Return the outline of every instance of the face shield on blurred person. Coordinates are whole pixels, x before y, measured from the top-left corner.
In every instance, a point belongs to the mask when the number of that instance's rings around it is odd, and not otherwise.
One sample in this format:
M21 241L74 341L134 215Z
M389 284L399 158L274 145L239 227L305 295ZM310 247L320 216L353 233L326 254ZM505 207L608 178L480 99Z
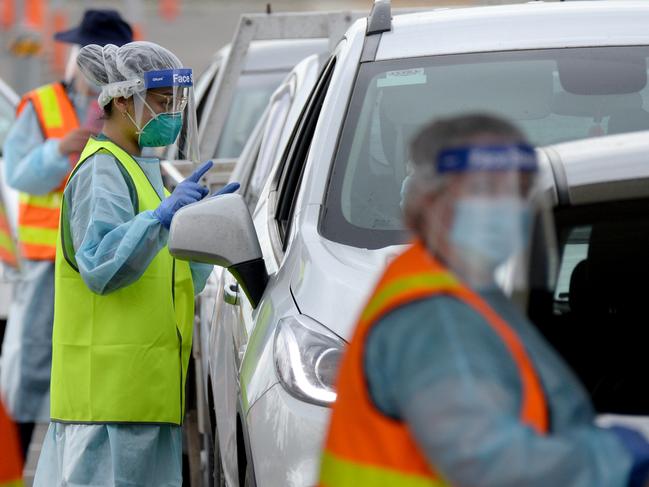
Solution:
M161 155L168 146L176 146L179 158L198 163L197 127L194 102L192 69L184 68L178 58L168 50L154 43L140 41L127 44L121 47L110 45L103 47L92 45L84 47L80 52L78 64L85 76L93 83L101 87L101 92L98 98L99 104L109 117L123 117L120 131L127 133L140 149L153 149L156 155Z
M88 81L79 68L77 64L77 58L81 48L79 45L73 45L70 49L68 60L65 71L64 80L68 88L68 94L75 108L81 127L89 129L92 133L97 134L101 131L102 125L102 111L98 104L97 99L101 91L100 87Z
M78 69L77 60L81 47L91 44L101 45L112 44L120 46L133 41L133 31L129 24L121 18L118 11L107 9L88 9L84 13L80 24L67 30L54 33L54 40L70 45L64 76L64 82L68 89L68 94L75 107L81 126L98 134L102 126L102 111L97 102L97 98L100 92L100 87L88 81Z
M414 171L406 201L406 217L411 227L424 242L431 253L474 289L484 289L499 284L510 292L532 286L547 286L555 276L550 270L556 262L551 211L543 193L538 186L539 167L535 151L512 126L509 134L505 121L501 127L494 121L495 128L491 131L489 123L486 119L484 128L454 137L447 141L439 140L436 147L431 147L435 134L427 134L433 139L415 141ZM532 248L540 258L534 260L535 269L530 268ZM544 268L540 273L538 267Z

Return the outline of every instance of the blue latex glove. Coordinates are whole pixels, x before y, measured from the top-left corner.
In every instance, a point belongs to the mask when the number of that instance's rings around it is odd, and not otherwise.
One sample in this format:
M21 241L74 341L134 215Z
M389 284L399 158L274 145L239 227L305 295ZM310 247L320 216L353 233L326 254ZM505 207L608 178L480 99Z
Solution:
M153 213L155 216L165 228L169 229L174 214L181 208L187 205L202 200L210 191L198 182L200 179L213 165L213 161L208 161L202 165L193 173L176 187L171 195L163 200L157 209Z
M233 183L229 183L222 188L210 195L212 197L224 194L227 194L236 192L240 187L240 183L236 182L231 182Z
M628 482L628 487L643 487L649 479L649 443L642 434L632 429L621 426L613 426L609 428L618 438L632 458L633 464L630 476Z

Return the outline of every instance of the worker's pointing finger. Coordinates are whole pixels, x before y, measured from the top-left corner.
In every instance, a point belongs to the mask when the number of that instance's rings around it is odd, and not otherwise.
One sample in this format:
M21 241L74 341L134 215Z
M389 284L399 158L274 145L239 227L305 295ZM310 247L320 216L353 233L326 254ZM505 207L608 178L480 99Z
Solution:
M194 182L198 182L203 175L212 168L213 164L212 160L208 161L203 164L186 179Z

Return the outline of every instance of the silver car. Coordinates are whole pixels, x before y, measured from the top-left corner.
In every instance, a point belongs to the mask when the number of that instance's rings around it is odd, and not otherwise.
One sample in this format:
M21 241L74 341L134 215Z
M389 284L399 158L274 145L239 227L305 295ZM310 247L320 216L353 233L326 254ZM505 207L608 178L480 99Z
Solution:
M408 173L408 142L430 119L460 112L487 111L515 120L537 147L584 139L582 147L596 144L603 136L649 129L647 62L649 55L649 6L641 3L604 2L544 3L444 10L393 17L385 13L386 2L377 2L375 14L355 24L335 49L294 127L285 149L272 168L252 215L240 195L227 195L182 209L172 223L169 249L178 256L212 262L227 268L230 275L215 298L226 302L211 326L231 330L233 360L212 371L212 382L227 381L238 391L235 399L236 444L228 443L229 455L236 458L236 468L226 460L225 471L238 471L240 485L297 486L316 485L320 451L331 405L336 396L334 381L338 360L371 287L389 259L400 252L408 237L402 225L400 208L402 185ZM542 150L561 205L565 186L561 163L554 163L556 147ZM600 412L628 414L630 409L598 399L595 390L590 389ZM621 373L611 376L608 390L615 392ZM597 184L595 194L607 195L606 184ZM585 176L591 169L586 165L574 165ZM617 351L621 371L629 364ZM606 325L602 324L600 343L606 343ZM586 384L598 384L597 378L582 378ZM565 291L559 291L556 299L566 301ZM228 485L236 485L237 479L228 478ZM568 145L563 158L571 158Z
M239 391L237 376L248 335L244 329L230 326L235 323L230 316L238 298L237 283L230 273L217 266L201 295L199 312L197 340L194 347L197 365L200 369L201 384L205 387L200 396L205 398L205 407L199 407L209 438L208 445L214 445L214 449L206 448L206 453L213 462L207 462L213 470L216 485L237 485L237 398ZM300 62L277 88L237 161L231 180L241 182L240 192L251 212L256 205L267 178L276 160L283 151L292 129L316 81L322 65L322 57L312 55Z

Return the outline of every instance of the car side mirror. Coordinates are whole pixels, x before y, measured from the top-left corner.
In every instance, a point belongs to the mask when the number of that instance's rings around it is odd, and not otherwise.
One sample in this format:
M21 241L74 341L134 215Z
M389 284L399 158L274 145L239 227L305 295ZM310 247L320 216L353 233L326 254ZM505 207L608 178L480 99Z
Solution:
M268 276L259 243L251 216L242 196L238 194L226 194L208 198L200 202L186 206L178 211L172 220L168 244L171 255L179 259L217 265L228 269L234 276L254 307L258 306L268 281Z

